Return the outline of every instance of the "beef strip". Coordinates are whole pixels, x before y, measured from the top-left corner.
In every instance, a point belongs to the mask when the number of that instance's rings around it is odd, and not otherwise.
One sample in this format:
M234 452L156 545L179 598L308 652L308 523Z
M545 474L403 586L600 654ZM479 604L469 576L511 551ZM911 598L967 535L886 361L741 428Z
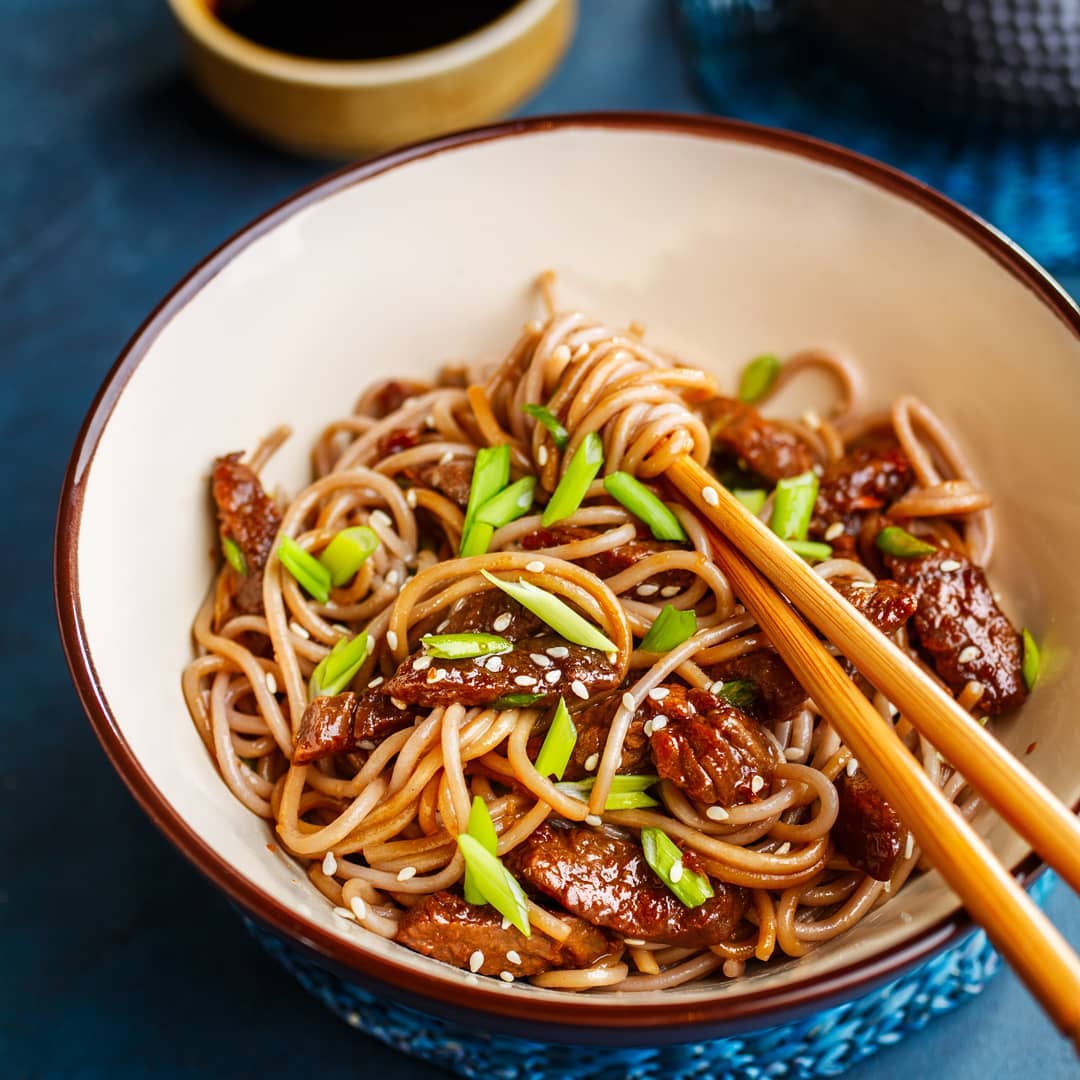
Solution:
M977 680L985 687L977 707L981 714L993 715L1021 704L1028 694L1022 677L1022 638L998 606L982 569L958 552L941 548L933 553L910 559L887 556L885 561L896 580L913 590L919 604L911 622L921 647L929 654L939 675L953 691L959 692L969 680ZM965 654L969 648L974 648L974 655Z
M515 642L523 638L535 636L542 632L544 625L537 617L498 589L487 589L482 591L469 594L454 604L447 616L445 626L440 629L439 633L494 633ZM504 624L501 620L508 615L510 620Z
M744 890L713 880L715 896L696 908L686 907L647 865L639 844L588 828L556 826L546 822L505 856L506 866L529 886L550 897L576 915L598 926L610 928L623 936L690 948L703 948L726 941L743 916L748 901ZM700 873L699 864L691 853L684 854L685 867Z
M604 933L581 919L568 918L572 930L565 942L558 942L534 928L528 938L512 925L504 929L501 915L491 906L472 906L456 894L440 891L425 896L405 912L400 921L395 940L413 950L462 969L470 969L470 958L479 951L483 958L476 972L485 975L497 975L506 971L519 978L559 968L586 968L613 951L612 943ZM510 959L509 953L515 953L518 959Z
M426 392L431 388L427 383L409 380L397 380L391 379L382 384L373 397L374 415L377 419L382 419L398 409L410 398Z
M394 428L379 440L377 447L377 455L380 460L419 445L421 441L420 434L415 429L405 428Z
M445 463L437 462L429 462L404 468L400 474L411 485L430 488L445 496L463 509L467 507L473 471L473 461L462 459L454 459Z
M725 452L745 463L746 467L767 480L774 482L779 479L794 476L809 470L814 464L809 448L794 435L764 417L752 406L731 398L717 398L711 405L714 418L712 428L714 441L720 451Z
M380 689L369 689L361 697L351 691L335 695L318 697L308 704L304 712L294 748L293 764L304 764L332 754L350 752L359 749L362 742L376 745L392 733L413 725L417 714L411 709L398 709Z
M616 667L603 652L568 643L556 634L547 634L520 640L512 651L492 656L457 661L433 660L428 664L421 651L406 659L384 688L386 693L404 702L429 708L459 703L469 707L486 704L511 694L538 695L530 704L540 707L554 704L561 695L568 699L580 697L571 690L574 682L582 684L590 697L614 689L619 680ZM548 649L556 650L556 657L549 656Z
M661 715L667 720L659 730L653 729L649 742L657 773L680 788L694 801L728 807L760 800L770 794L778 761L775 745L763 732L757 722L741 710L717 698L709 692L673 683L661 687L668 692L661 700L646 697L642 707L654 724Z
M821 540L832 524L841 523L845 536L856 537L868 513L885 509L908 491L914 481L914 472L906 455L894 441L878 440L852 449L841 458L827 466L821 480L813 518L810 527L810 535ZM843 536L830 538L835 548Z
M217 508L220 538L233 541L243 553L247 571L243 576L230 566L226 572L226 596L240 613L261 613L263 609L262 596L263 572L281 523L281 514L276 504L264 490L256 473L249 467L241 463L238 452L217 459L212 473L212 494Z
M808 696L782 659L770 649L759 649L702 669L713 680L723 682L746 680L753 682L756 688L755 701L744 710L760 722L789 722L804 706Z
M914 591L903 584L887 579L882 579L870 584L848 578L834 577L829 579L830 584L880 631L890 636L915 614L918 604Z
M837 849L854 866L878 880L888 880L900 855L906 832L898 816L876 787L860 770L850 777L843 772L836 782L839 799L839 812L830 834Z

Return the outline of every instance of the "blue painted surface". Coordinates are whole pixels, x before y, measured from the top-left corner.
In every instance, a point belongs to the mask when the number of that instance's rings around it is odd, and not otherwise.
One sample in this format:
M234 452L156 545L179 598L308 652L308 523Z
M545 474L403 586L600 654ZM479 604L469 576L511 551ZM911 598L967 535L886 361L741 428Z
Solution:
M306 1072L328 1079L362 1073L387 1079L444 1075L356 1034L314 1001L248 938L227 906L152 828L119 783L90 733L64 671L51 610L51 529L63 466L85 408L118 350L151 306L196 260L262 209L326 170L324 166L277 155L238 136L201 104L185 83L175 38L162 0L0 0L0 351L0 443L5 449L0 547L7 555L0 643L6 690L0 770L0 1072L3 1076L274 1075ZM677 51L668 8L659 0L584 0L584 22L570 57L526 112L619 107L699 110ZM1066 1049L1013 978L1003 974L978 1001L850 1073L851 1078L907 1077L921 1070L961 1080L1033 1073L1045 1079L1077 1073ZM1080 948L1080 903L1059 887L1047 911Z

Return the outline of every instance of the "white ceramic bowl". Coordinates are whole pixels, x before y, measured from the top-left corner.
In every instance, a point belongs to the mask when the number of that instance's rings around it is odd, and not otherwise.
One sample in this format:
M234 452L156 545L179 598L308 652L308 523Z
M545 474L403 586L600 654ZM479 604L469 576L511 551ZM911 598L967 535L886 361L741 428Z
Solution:
M211 256L164 301L121 356L94 405L71 461L58 525L57 598L70 665L89 714L116 767L154 820L189 858L252 915L337 967L432 1009L544 1038L672 1039L761 1024L856 993L940 948L967 925L936 874L924 875L842 937L795 963L776 964L736 982L701 982L661 994L573 996L467 977L340 921L287 857L267 851L267 826L239 805L219 779L186 713L178 681L191 650L189 626L210 579L213 532L205 479L213 456L249 445L279 421L293 424L296 434L269 466L269 482L294 490L304 483L312 439L327 421L348 411L359 388L374 378L427 373L447 357L498 357L537 308L532 282L540 268L555 267L564 301L611 320L644 319L652 339L728 377L753 353L823 344L859 357L878 403L907 390L927 398L959 434L996 499L1003 540L992 574L1016 620L1033 628L1059 658L1080 647L1079 507L1080 441L1073 411L1080 396L1080 311L1021 251L945 199L882 166L810 140L730 123L680 117L605 116L519 122L424 144L338 174L265 215ZM1080 695L1080 668L1065 663L1000 735L1050 785L1070 805L1080 800L1080 733L1072 704ZM1033 867L1026 845L987 816L979 824L1006 865ZM137 538L117 561L116 537Z

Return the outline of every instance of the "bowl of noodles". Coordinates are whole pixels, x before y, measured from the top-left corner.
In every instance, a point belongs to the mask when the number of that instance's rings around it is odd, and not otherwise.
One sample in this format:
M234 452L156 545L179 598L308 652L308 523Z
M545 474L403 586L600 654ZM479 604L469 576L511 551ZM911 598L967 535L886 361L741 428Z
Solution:
M965 939L971 924L812 698L780 661L711 558L706 531L663 479L670 461L689 454L929 672L1069 804L1080 800L1076 730L1067 705L1080 690L1070 651L1080 639L1080 588L1071 567L1080 514L1069 487L1080 468L1072 405L1080 394L1080 313L1050 279L1005 239L940 196L879 164L797 136L702 118L609 115L519 122L450 137L342 171L266 214L210 256L154 312L121 356L91 410L66 478L57 535L57 601L68 660L91 721L121 776L166 836L321 986L323 980L474 1028L542 1041L649 1046L767 1027L861 995ZM962 778L850 664L850 673L944 793L974 821L1004 863L1029 878L1039 867L1026 846L982 807ZM116 560L116 536L139 539Z

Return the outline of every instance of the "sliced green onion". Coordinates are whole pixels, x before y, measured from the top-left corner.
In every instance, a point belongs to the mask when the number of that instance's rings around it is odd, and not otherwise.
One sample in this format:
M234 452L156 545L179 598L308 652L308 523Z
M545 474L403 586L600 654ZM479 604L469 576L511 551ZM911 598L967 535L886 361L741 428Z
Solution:
M482 797L475 796L472 803L468 820L467 834L480 843L483 848L493 856L497 855L497 834L486 803ZM467 865L464 877L464 893L466 901L471 904L481 905L485 903L485 898L475 884L471 870Z
M696 908L715 895L714 890L708 878L684 867L683 853L662 829L648 827L641 830L642 850L647 863L673 894L687 907Z
M814 541L789 539L784 542L795 553L810 561L823 561L832 557L832 547L828 544Z
M759 514L767 499L767 492L762 489L747 489L737 488L732 490L732 495L754 515Z
M561 781L577 740L577 731L563 698L560 697L550 726L534 763L537 772L546 777L552 775Z
M819 489L819 479L811 469L794 477L780 479L777 483L769 528L782 539L805 540Z
M602 440L596 432L590 432L582 441L573 455L562 477L559 481L542 516L542 524L545 528L573 514L579 507L590 485L602 467L604 458Z
M505 695L497 699L492 703L491 708L504 709L529 707L546 696L542 694L521 692Z
M741 376L738 395L740 401L751 404L761 399L773 385L781 369L781 362L775 354L763 354L750 361L744 369Z
M331 580L330 571L320 562L289 537L285 536L281 540L278 550L279 561L300 585L318 602L324 604L328 601Z
M669 604L664 606L640 644L640 649L647 652L662 653L669 652L690 638L697 630L696 613L692 610L679 610Z
M1040 667L1040 654L1039 649L1032 635L1028 629L1024 628L1022 632L1023 651L1022 664L1022 673L1025 684L1029 691L1033 690L1038 679Z
M486 570L481 570L482 575L493 584L539 618L562 637L573 643L607 652L617 652L617 646L597 627L577 613L556 596L526 581L509 582L496 577Z
M619 471L604 477L604 489L628 510L646 524L656 539L683 542L687 540L687 535L674 513L655 493L630 474Z
M875 541L877 548L889 555L904 558L911 558L931 554L937 550L935 546L920 539L898 526L888 526L879 532Z
M531 509L537 481L535 476L526 476L505 488L498 494L483 504L476 512L476 522L499 528L525 515Z
M522 411L542 424L549 432L556 447L560 450L566 449L569 439L569 432L546 406L535 404L526 404L522 406Z
M336 534L319 556L319 560L330 573L331 584L335 587L341 587L351 580L361 566L379 546L379 536L368 526L358 526L343 529Z
M457 843L466 863L466 867L472 874L472 882L479 895L528 938L532 934L528 918L528 901L520 885L497 857L488 851L480 841L467 833L458 834Z
M604 809L611 810L639 809L659 805L658 801L646 793L646 789L658 783L660 779L656 774L637 774L635 775L617 775L613 778ZM595 776L579 782L566 782L556 784L557 789L573 798L587 803L595 782Z
M508 485L511 455L508 443L492 447L481 448L476 455L463 527L460 554L464 556L485 553L493 531L489 525L483 527L475 537L470 536L477 512L481 507Z
M235 571L242 576L247 576L247 568L246 559L239 545L229 537L222 537L221 544L223 554L226 560Z
M322 659L313 671L309 681L308 693L311 700L321 696L332 696L341 692L352 682L367 656L369 651L369 634L365 631L351 638L343 638L336 642L328 655Z
M494 531L493 526L479 522L473 522L467 530L463 531L459 554L461 558L485 554L488 550Z
M752 680L741 679L726 682L711 690L715 696L735 707L744 710L752 708L758 696L757 684Z
M454 633L452 634L428 634L421 637L421 644L426 654L437 659L450 660L466 659L512 651L513 644L507 639L497 635L482 633Z

